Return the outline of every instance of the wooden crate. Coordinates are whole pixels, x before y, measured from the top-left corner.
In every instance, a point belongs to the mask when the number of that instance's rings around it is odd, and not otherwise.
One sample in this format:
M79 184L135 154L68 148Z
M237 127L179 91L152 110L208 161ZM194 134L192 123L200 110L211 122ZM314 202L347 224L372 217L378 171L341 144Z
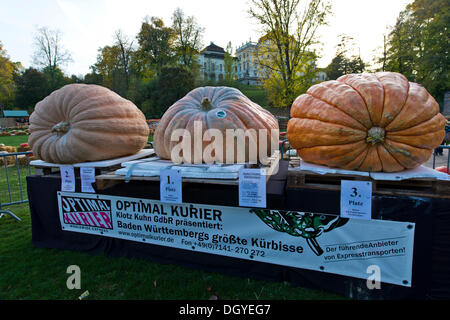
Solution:
M297 188L336 191L340 191L341 183L342 180L372 181L373 194L378 195L403 196L411 196L450 199L450 181L439 180L428 178L417 178L397 181L385 180L376 180L370 177L346 174L326 174L322 175L317 173L294 170L288 170L287 187L292 188Z
M104 174L120 168L122 162L131 160L140 159L147 157L151 157L155 155L154 149L143 149L134 155L122 157L114 159L92 162L69 164L68 165L74 167L74 172L76 176L79 176L80 168L83 167L91 167L95 168L96 175ZM30 165L35 166L35 174L41 176L55 174L59 174L60 170L59 167L64 165L60 164L56 164L45 162L41 160L30 161Z
M159 181L160 179L158 175L152 176L134 176L132 175L128 177L124 175L115 174L115 170L107 173L101 174L96 176L97 190L103 190L124 182L127 181ZM223 179L205 178L183 177L182 180L183 183L195 183L208 184L229 185L233 185L237 186L240 180L236 179ZM279 163L281 156L279 151L276 151L269 159L269 164L260 168L267 168L266 182L270 177L271 175L275 174L278 170ZM249 168L256 167L258 166L251 166L250 164Z

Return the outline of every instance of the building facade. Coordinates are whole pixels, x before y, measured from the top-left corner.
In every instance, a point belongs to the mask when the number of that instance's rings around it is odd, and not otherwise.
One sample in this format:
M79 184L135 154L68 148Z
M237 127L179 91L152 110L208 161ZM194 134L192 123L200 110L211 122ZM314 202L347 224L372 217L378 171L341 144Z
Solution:
M322 70L318 70L318 72L316 74L316 78L314 80L318 82L322 82L328 80L327 73Z
M236 58L235 62L236 64L235 68L237 81L249 85L261 85L261 82L257 64L256 63L255 52L257 47L257 43L249 41L249 42L243 44L236 49Z
M236 49L233 68L235 73L235 80L247 85L262 85L262 76L260 68L258 68L256 55L258 43L250 41L244 43ZM201 51L199 57L200 71L201 79L205 81L219 81L225 79L225 51L222 47L218 46L211 42L210 45ZM323 81L327 80L327 76L325 72L319 69L316 76L316 81Z
M209 46L208 46L200 52L199 58L200 70L202 80L208 81L219 81L224 79L225 77L224 63L225 57L225 51L222 47L218 46L211 42Z

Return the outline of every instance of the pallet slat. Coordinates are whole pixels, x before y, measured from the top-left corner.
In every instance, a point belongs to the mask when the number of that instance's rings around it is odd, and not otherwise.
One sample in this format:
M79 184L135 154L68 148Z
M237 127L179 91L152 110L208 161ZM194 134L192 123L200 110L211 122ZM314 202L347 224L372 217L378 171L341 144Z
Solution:
M67 165L73 166L76 173L79 172L79 168L84 167L91 167L95 168L97 174L101 174L115 170L119 169L122 162L140 159L156 155L153 149L142 149L137 153L133 155L116 158L107 160L81 163L69 164ZM50 163L40 160L34 160L29 163L36 168L36 175L46 175L56 173L58 173L60 167L66 164L58 164Z
M103 190L123 182L128 181L159 181L159 175L145 176L134 176L132 175L128 177L122 174L118 174L114 171L95 176L98 190ZM228 185L232 185L237 186L239 182L238 178L223 179L218 179L211 176L210 178L200 177L199 178L193 177L183 177L181 182L188 183L198 183L209 184ZM271 175L276 173L278 169L280 158L281 157L279 152L275 152L273 156L269 158L270 164L261 168L267 168L266 182L269 179Z
M328 174L324 175L313 173L298 171L289 171L288 175L287 184L288 188L300 188L324 190L340 191L341 180L352 180L371 181L373 188L373 194L381 195L402 196L413 196L428 197L450 199L450 181L430 179L431 178L418 178L398 181L392 180L376 180L369 177L351 175L337 174Z

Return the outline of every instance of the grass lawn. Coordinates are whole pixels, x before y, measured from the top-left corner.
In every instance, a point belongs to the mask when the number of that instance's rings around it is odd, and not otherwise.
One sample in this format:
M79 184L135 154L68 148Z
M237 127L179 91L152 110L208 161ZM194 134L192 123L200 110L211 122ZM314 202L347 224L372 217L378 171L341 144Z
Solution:
M145 299L192 299L207 300L213 295L221 299L277 300L281 299L296 300L325 299L342 299L342 297L322 291L299 288L286 283L268 282L201 271L178 266L153 263L146 260L123 258L108 258L104 256L96 256L84 253L34 247L31 240L31 222L28 203L7 207L23 220L19 223L7 215L0 219L0 296L0 300L15 299L76 299L86 290L90 291L87 300L106 299L130 299L134 300ZM79 265L81 272L81 289L67 290L66 282L70 274L66 274L69 265Z
M239 88L244 95L246 95L249 99L262 106L267 106L268 102L267 99L267 95L263 87L259 86L243 85Z
M23 220L19 222L7 215L0 219L0 300L17 299L37 300L42 299L70 300L77 299L86 289L90 293L86 300L130 299L134 300L143 299L194 299L205 300L214 295L221 299L245 299L252 300L285 299L292 300L315 299L344 299L337 295L317 290L311 290L295 287L287 283L267 282L185 268L175 265L168 265L153 263L146 260L123 258L108 258L102 255L96 256L85 253L53 249L35 248L32 243L31 221L28 202L3 208L11 211ZM25 176L29 174L27 167L19 167L20 171L14 166L8 168L8 179L13 201L19 201L22 197L27 198ZM66 269L71 265L78 265L81 271L81 289L68 290L66 283L69 276ZM10 202L5 168L0 168L0 203ZM26 136L1 137L0 143L17 146L26 141ZM22 183L23 193L19 192Z
M20 136L6 136L0 137L0 144L4 144L6 146L11 146L18 147L23 143L27 143L28 141L28 135L24 135Z

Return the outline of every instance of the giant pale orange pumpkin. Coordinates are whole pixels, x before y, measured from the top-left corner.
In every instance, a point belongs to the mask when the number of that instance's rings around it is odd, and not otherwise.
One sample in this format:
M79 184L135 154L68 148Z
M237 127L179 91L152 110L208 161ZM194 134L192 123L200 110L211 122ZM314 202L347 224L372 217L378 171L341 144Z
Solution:
M134 154L143 148L147 144L149 129L144 115L134 104L108 89L97 85L69 84L53 92L37 104L34 111L30 117L30 132L29 143L35 156L47 162L65 164L104 160Z
M439 105L423 86L409 81L400 73L383 72L374 74L351 74L343 76L334 81L326 81L311 87L307 92L296 99L291 108L291 118L288 123L288 138L291 145L302 159L308 162L350 170L396 172L417 167L429 159L434 149L439 146L445 135L445 127L446 119L439 112Z
M264 157L272 155L272 146L278 147L278 122L272 114L248 98L237 89L228 87L200 87L191 91L184 97L173 104L164 114L155 131L153 144L156 153L159 157L175 161L172 152L173 151L187 163L209 162L203 157L211 150L211 159L219 163L231 163L242 159L246 161L255 159L249 153L252 149L264 155ZM226 139L227 130L231 132L255 132L257 136L248 135L245 141L240 140L244 145L245 154L239 154L238 141ZM217 133L222 133L223 150L216 150L212 147L214 139L206 133L212 129ZM187 133L190 138L190 149L186 154L186 148L180 152L176 149L187 136L176 138L176 130ZM233 151L234 157L226 156L228 151ZM196 129L201 135L196 134ZM257 160L263 160L259 156Z

